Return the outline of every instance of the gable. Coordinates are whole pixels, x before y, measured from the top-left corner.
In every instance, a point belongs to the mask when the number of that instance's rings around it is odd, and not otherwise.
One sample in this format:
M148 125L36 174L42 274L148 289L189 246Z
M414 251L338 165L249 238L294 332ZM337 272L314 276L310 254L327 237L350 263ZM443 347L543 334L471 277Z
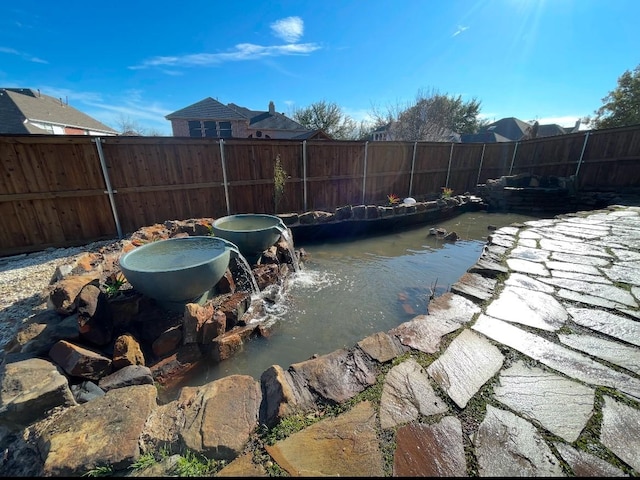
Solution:
M195 120L199 119L204 120L208 119L217 120L245 120L248 118L241 113L233 109L228 107L212 98L208 97L198 102L165 116L166 120L182 119L191 120Z

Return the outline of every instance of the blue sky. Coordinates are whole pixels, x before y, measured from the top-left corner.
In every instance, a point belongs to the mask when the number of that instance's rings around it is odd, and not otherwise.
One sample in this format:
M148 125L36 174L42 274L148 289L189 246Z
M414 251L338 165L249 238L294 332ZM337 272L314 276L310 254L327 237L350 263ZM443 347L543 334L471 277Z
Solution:
M269 101L274 101L277 111L287 114L322 100L338 104L344 113L357 120L366 119L374 108L382 111L407 104L421 92L437 92L481 101L481 116L491 121L510 116L569 126L602 106L602 98L617 86L618 76L640 64L640 0L479 0L247 1L194 0L190 2L136 0L94 3L70 0L63 2L14 2L4 7L0 22L0 86L38 89L64 101L117 130L123 119L164 135L172 135L166 115L208 97L256 110L267 110Z

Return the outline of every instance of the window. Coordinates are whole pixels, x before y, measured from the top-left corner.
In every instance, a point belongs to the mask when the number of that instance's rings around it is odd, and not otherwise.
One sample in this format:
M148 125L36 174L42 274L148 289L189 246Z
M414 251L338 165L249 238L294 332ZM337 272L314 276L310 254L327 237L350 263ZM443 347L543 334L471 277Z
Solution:
M219 137L224 138L231 138L232 136L232 131L231 122L218 122L219 124Z
M189 131L189 136L192 137L226 138L232 138L232 129L231 122L225 121L220 122L212 121L188 121Z
M204 136L207 137L218 137L216 126L216 122L214 121L205 121L203 122L204 128Z
M202 137L202 133L201 122L199 121L190 121L188 122L189 132L189 136L192 137Z

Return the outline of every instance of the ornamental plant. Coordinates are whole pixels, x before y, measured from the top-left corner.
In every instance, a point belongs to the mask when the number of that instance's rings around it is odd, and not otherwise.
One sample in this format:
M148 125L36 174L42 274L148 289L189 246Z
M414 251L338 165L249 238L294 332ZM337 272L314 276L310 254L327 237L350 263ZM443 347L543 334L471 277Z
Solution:
M275 213L279 213L278 212L279 205L284 195L285 184L287 177L287 173L284 169L281 164L280 156L281 155L277 154L275 159L274 168L274 207Z
M446 187L442 187L442 197L445 198L449 198L451 197L453 193L453 189Z
M121 272L117 272L110 275L106 280L104 286L105 291L108 297L113 297L118 294L122 286L126 283L126 279Z
M399 203L400 202L400 198L397 195L393 194L388 194L387 197L389 204L394 205Z

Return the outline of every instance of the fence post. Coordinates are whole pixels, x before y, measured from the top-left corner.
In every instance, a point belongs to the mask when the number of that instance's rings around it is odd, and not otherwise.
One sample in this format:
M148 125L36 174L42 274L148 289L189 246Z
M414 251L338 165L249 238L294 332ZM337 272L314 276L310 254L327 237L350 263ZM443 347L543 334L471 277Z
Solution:
M512 173L512 171L514 163L516 157L517 147L518 149L519 142L516 142L514 149L514 150L510 167L509 172L509 177Z
M225 193L225 198L227 210L227 215L231 215L228 189L228 185L226 169L226 163L224 153L224 140L220 139L219 143L221 159L221 163L223 174L223 182Z
M119 239L123 237L122 231L116 207L115 203L114 194L118 192L113 190L111 185L101 144L103 140L99 136L90 141L95 142L105 183L107 191L103 192L108 194L113 216Z
M417 141L414 142L412 161L409 190L408 196L411 197L412 193L413 177L414 177L415 161L416 153Z
M368 141L365 142L364 163L363 181L362 188L362 204L366 203L365 202L366 179L367 165L367 159Z
M451 167L453 152L454 143L452 141L451 145L449 163L448 168L446 181L445 183L445 187L448 188L449 184L449 180Z
M307 158L306 151L307 142L305 139L303 142L303 195L304 207L303 211L306 212L307 210Z
M575 174L576 180L578 175L578 174L583 158L586 148L588 139L589 137L590 131L586 131L585 137L582 149L578 163Z
M480 163L476 183L476 189L480 179L482 166L483 164L483 160L485 152L486 144L483 144L483 146Z

